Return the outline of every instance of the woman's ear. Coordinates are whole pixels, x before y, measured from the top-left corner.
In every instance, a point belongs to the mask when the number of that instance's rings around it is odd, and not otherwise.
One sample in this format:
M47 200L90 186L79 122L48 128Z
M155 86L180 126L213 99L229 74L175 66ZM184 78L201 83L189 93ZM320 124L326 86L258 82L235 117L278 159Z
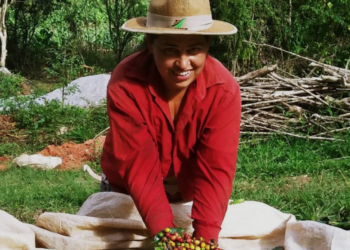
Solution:
M153 48L151 39L149 34L146 34L146 44L149 52L152 53L153 53Z

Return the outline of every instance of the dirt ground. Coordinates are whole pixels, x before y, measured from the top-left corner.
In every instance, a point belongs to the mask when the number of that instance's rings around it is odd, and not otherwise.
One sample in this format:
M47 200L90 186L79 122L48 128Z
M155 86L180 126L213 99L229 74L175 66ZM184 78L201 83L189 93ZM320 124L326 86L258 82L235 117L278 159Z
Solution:
M5 164L6 162L10 160L10 158L6 157L0 157L0 171L2 171L6 169L7 168Z
M4 115L0 115L0 135L1 137L5 137L7 135L8 131L10 131L15 127L15 123L13 122L12 118L9 117ZM0 157L0 171L2 171L6 169L6 167L5 163L11 159L7 157Z
M26 139L27 135L24 134L22 130L16 130L16 123L11 116L1 115L0 116L0 143L11 141L12 142L18 142L22 141Z
M8 116L2 115L0 115L0 131L1 135L7 131L14 129L14 128L16 125L12 118Z
M95 160L100 156L105 139L105 136L101 136L94 140L89 140L82 144L78 144L71 142L66 143L60 146L51 145L47 147L43 150L37 153L46 156L54 156L62 158L62 165L56 168L62 170L81 168L86 162Z
M92 161L100 157L105 139L105 136L101 136L94 140L89 140L81 144L77 144L73 142L69 142L64 144L60 146L49 145L43 150L36 153L46 156L54 156L62 158L62 164L56 169L62 170L66 170L73 169L82 168L85 163L89 161ZM0 171L6 170L6 163L12 159L9 157L0 157Z

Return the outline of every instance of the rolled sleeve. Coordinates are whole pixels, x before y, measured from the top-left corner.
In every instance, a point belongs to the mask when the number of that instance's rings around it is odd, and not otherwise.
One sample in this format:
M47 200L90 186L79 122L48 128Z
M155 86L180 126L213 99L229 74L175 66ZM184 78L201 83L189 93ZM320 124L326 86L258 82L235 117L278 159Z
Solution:
M167 199L163 184L160 166L158 151L141 113L130 96L122 89L113 90L109 88L107 95L107 105L110 123L110 129L107 136L102 155L101 164L104 173L112 186L123 187L132 198L137 208L152 236L159 232L162 228L174 226L173 221L173 216L170 205Z
M241 110L241 100L238 87L235 94L229 92L225 94L217 108L212 112L200 138L196 152L196 168L194 172L195 176L195 186L194 201L192 210L193 226L195 230L195 236L207 239L216 239L217 241L223 219L227 210L228 202L232 192L232 187L235 173L239 138Z

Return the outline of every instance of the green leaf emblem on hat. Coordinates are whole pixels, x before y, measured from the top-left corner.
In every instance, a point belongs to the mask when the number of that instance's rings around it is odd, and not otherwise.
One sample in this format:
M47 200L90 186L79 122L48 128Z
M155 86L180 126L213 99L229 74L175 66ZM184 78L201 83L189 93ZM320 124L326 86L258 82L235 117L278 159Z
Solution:
M185 18L184 18L180 20L176 20L175 24L171 26L178 29L181 29L185 21Z

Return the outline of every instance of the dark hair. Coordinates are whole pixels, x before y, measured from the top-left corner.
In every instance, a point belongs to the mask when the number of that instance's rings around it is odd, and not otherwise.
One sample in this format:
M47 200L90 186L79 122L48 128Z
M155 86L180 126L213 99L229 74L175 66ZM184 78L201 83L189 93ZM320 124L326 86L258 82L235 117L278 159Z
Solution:
M156 34L149 34L149 38L151 43L153 44L155 40L160 36Z

